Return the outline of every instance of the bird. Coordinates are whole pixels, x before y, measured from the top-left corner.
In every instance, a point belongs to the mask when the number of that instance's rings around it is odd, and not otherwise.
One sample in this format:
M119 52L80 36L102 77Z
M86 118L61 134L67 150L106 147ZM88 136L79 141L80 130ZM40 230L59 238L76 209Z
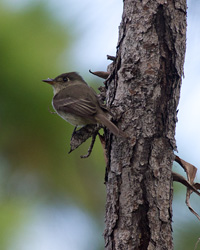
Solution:
M49 78L46 80L41 80L49 84L53 87L54 97L53 95L52 105L57 114L65 120L76 127L91 124L100 124L104 126L110 130L115 136L124 137L125 133L118 128L110 119L108 110L101 105L97 95L93 88L91 88L77 72L70 72L61 74L53 79Z

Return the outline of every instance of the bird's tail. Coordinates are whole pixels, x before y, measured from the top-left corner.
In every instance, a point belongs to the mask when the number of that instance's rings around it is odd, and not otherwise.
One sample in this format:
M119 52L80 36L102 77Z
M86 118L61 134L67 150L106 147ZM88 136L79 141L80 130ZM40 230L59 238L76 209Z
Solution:
M100 113L96 115L96 118L98 122L99 123L103 125L107 128L115 135L121 137L127 137L127 135L122 131L113 123L102 113Z

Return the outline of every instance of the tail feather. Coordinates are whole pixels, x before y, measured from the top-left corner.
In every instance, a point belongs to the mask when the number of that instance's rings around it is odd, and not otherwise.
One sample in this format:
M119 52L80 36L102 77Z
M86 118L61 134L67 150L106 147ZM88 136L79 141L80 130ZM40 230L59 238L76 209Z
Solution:
M114 135L123 137L127 137L125 133L122 131L113 123L102 113L100 113L96 115L96 118L98 122L99 123L103 125L109 129Z

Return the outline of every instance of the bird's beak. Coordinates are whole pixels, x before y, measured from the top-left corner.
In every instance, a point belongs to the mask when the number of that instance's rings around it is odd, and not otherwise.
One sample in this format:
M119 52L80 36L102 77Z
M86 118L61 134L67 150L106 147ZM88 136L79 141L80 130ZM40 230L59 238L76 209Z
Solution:
M47 78L49 79L46 80L42 80L42 81L47 83L53 85L54 81L54 79Z

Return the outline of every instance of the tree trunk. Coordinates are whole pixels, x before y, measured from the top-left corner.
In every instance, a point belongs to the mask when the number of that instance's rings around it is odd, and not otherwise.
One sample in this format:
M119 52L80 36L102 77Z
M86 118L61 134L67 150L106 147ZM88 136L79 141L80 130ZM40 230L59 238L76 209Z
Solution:
M124 7L122 21L119 30L119 40L117 48L117 56L113 66L113 70L108 85L107 102L111 109L117 111L117 125L128 134L129 139L117 138L109 133L106 140L107 160L106 176L105 180L107 193L106 215L105 213L106 226L104 234L105 238L105 249L119 249L123 250L144 249L173 249L172 234L172 201L173 195L171 170L174 158L173 150L177 149L174 137L177 118L177 107L179 99L185 52L186 36L186 0L124 0Z

